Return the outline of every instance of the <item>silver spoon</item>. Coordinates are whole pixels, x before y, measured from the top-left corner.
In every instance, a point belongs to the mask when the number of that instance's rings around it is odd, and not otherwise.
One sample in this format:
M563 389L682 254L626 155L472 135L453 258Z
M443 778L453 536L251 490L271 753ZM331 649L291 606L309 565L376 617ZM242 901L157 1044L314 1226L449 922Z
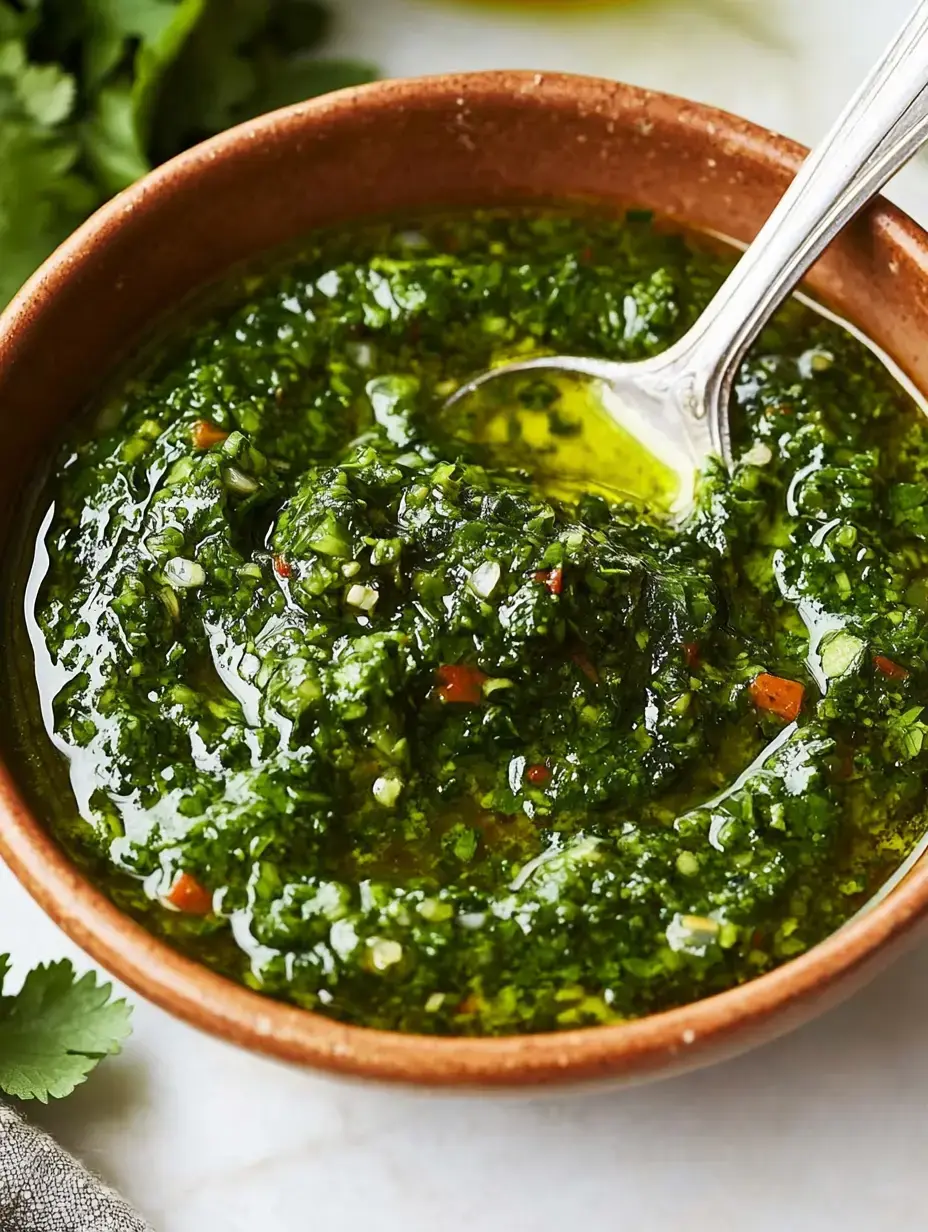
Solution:
M445 404L446 410L486 386L513 374L544 370L586 376L599 383L598 396L605 411L677 475L680 489L673 506L678 511L691 506L697 475L711 455L731 465L728 399L741 360L767 321L837 234L912 156L928 136L928 0L922 0L820 146L810 154L773 213L694 326L664 353L640 362L624 363L579 356L549 356L499 366L467 382Z

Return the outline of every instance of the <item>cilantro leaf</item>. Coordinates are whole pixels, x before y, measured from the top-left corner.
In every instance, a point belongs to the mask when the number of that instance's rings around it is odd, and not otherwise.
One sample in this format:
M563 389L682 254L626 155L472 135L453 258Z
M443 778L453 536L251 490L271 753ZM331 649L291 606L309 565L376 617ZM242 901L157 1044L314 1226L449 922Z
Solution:
M127 42L138 39L142 45L159 43L174 21L177 10L174 0L82 0L86 18L84 56L84 72L87 85L92 89L99 87L117 67L125 55Z
M157 37L144 40L138 49L135 65L136 78L131 88L136 130L139 138L149 148L154 114L163 93L163 80L168 70L181 53L206 12L208 0L180 0L174 10L171 21Z
M137 114L131 87L115 85L102 90L96 101L93 115L85 122L82 132L85 156L98 181L107 192L115 194L148 172L150 165L137 131Z
M161 160L198 141L233 124L237 110L256 89L255 71L247 53L251 40L257 37L267 17L270 0L222 0L218 3L208 1L173 65L166 66L153 119L152 148L156 159Z
M112 1001L112 985L99 984L91 971L78 979L70 962L62 961L37 967L27 977L21 991L16 996L0 995L0 1090L17 1099L46 1101L50 1098L62 1098L74 1090L104 1056L117 1053L130 1031L130 1009L124 1000ZM0 987L9 971L9 959L0 955Z
M310 0L206 0L201 16L180 54L165 72L152 131L152 148L155 158L165 158L199 140L260 113L333 90L370 81L376 74L369 64L318 59L315 54L328 29L328 10Z
M254 92L238 109L235 116L236 123L289 104L293 101L307 99L347 87L359 85L374 80L375 74L369 66L350 60L318 60L306 57L283 57L272 55L260 66L260 72Z
M69 130L44 124L36 115L50 106L47 77L37 83L19 72L16 44L0 44L0 163L7 171L0 179L0 300L9 299L33 270L100 200L99 189L79 170L80 145ZM30 80L37 89L35 94L22 94L30 89Z
M76 86L73 78L55 65L29 65L22 68L18 76L17 90L26 114L41 125L52 127L68 119L72 113L76 96Z

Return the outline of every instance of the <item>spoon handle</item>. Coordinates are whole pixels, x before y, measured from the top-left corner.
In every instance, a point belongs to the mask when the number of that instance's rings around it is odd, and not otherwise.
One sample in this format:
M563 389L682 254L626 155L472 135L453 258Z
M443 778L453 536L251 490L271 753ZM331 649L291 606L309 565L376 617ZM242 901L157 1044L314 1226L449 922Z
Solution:
M846 108L824 141L810 154L779 204L692 331L681 342L677 370L690 386L689 409L697 418L708 417L712 434L726 461L730 456L726 409L730 387L743 355L777 307L846 224L912 156L928 135L928 0L921 0L879 63Z

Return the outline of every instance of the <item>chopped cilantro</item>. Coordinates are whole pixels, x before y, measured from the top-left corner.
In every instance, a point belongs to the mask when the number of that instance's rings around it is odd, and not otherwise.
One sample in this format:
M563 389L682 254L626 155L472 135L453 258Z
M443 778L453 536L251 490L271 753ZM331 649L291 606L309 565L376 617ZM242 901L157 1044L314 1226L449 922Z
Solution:
M44 507L54 504L35 616L54 670L39 674L45 705L39 713L30 650L14 660L23 764L61 839L122 906L181 948L251 987L354 1023L443 1034L546 1030L633 1017L729 988L810 948L861 908L924 832L928 768L928 546L918 498L928 473L924 422L875 357L847 332L799 303L786 304L743 365L734 392L735 472L706 468L693 517L677 527L618 490L610 425L578 408L575 387L545 378L440 414L443 399L470 375L506 358L558 351L632 359L662 350L693 322L727 271L727 260L637 216L622 221L562 213L486 213L371 226L311 238L304 252L227 288L68 440ZM34 739L45 715L67 760Z

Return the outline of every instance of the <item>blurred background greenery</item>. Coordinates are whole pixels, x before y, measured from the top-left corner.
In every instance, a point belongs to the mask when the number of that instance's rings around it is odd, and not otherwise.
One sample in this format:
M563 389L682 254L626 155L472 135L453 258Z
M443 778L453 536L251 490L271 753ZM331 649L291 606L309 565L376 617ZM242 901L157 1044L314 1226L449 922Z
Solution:
M165 159L193 143L257 113L376 77L496 67L578 71L614 77L716 103L808 141L818 136L912 1L884 0L878 5L850 0L0 0L0 304L9 299L42 259L99 204ZM903 201L911 208L928 207L928 181L917 172L903 183Z
M0 302L7 300L50 251L95 207L167 158L191 144L261 112L345 86L372 80L376 72L371 64L323 56L332 16L329 7L314 0L0 0L0 283Z

